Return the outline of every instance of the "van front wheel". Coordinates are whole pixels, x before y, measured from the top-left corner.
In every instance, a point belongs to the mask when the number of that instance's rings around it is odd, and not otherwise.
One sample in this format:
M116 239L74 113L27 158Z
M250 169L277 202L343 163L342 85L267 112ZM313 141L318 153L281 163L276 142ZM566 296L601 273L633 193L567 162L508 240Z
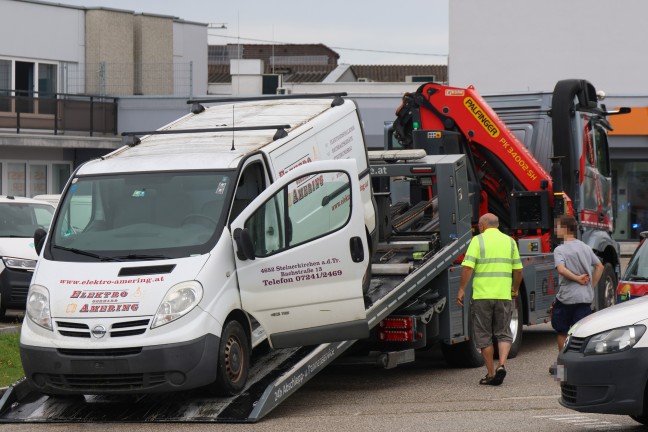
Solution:
M238 394L244 389L248 375L250 359L250 350L247 336L241 324L238 321L234 320L228 322L224 327L219 349L217 378L213 389L216 394L224 396L229 396Z

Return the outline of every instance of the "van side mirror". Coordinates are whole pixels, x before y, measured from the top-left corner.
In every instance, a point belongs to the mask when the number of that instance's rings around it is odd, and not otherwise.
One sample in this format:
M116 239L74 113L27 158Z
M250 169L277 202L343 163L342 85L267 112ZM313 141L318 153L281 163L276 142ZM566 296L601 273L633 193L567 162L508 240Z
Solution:
M237 257L241 260L254 260L255 258L254 247L250 232L246 229L237 228L233 233L233 237L236 243L237 247Z
M35 230L34 235L34 241L35 249L38 255L40 256L42 249L44 245L44 241L47 234L47 233L44 229L40 228L39 228Z

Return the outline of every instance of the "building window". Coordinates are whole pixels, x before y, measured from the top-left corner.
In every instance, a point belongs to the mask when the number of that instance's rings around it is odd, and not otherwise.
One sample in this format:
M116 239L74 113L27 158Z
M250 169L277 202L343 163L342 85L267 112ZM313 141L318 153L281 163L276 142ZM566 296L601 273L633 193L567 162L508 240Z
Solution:
M47 165L37 164L30 164L29 168L30 176L29 188L30 192L30 197L43 194L47 194Z
M54 163L56 164L52 164L52 185L51 192L56 194L62 192L71 174L71 167L69 163L63 164L58 164Z
M12 110L11 95L12 97L12 62L9 60L0 60L0 112L11 112Z
M25 196L26 190L26 164L22 163L7 163L7 181L8 181L6 194L12 196Z
M57 74L57 65L40 63L38 66L38 85L39 113L44 114L55 114L55 109Z
M648 231L648 192L645 186L648 182L648 161L612 160L613 176L616 180L615 194L615 203L616 213L614 237L617 240L638 240L641 232Z
M61 193L71 175L72 163L62 161L53 163L42 161L27 162L9 161L0 161L0 195L20 196L33 197L37 195L50 194L57 194Z

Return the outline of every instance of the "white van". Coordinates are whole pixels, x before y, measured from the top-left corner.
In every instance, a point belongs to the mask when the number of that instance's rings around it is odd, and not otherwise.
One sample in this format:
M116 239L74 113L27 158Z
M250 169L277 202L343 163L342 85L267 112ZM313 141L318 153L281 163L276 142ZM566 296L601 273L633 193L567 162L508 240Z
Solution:
M362 286L369 279L370 245L376 234L375 208L371 193L367 152L355 103L330 95L325 98L278 98L200 107L188 115L104 157L84 164L73 174L63 194L32 281L21 339L21 357L27 380L41 392L55 394L151 393L208 386L224 394L234 394L245 388L251 349L267 338L273 348L308 345L368 336Z
M25 310L27 294L38 256L35 250L33 236L37 228L48 229L54 213L54 206L48 203L27 198L0 195L0 319L4 318L7 309Z

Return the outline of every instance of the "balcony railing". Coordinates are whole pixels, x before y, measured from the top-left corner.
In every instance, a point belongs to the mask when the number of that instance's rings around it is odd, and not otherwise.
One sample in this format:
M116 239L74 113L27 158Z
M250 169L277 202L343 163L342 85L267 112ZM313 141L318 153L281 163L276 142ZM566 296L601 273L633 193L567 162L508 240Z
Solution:
M111 97L73 94L33 92L0 89L0 129L10 129L20 133L25 130L48 130L56 134L68 132L87 132L92 137L95 133L117 135L117 97Z

